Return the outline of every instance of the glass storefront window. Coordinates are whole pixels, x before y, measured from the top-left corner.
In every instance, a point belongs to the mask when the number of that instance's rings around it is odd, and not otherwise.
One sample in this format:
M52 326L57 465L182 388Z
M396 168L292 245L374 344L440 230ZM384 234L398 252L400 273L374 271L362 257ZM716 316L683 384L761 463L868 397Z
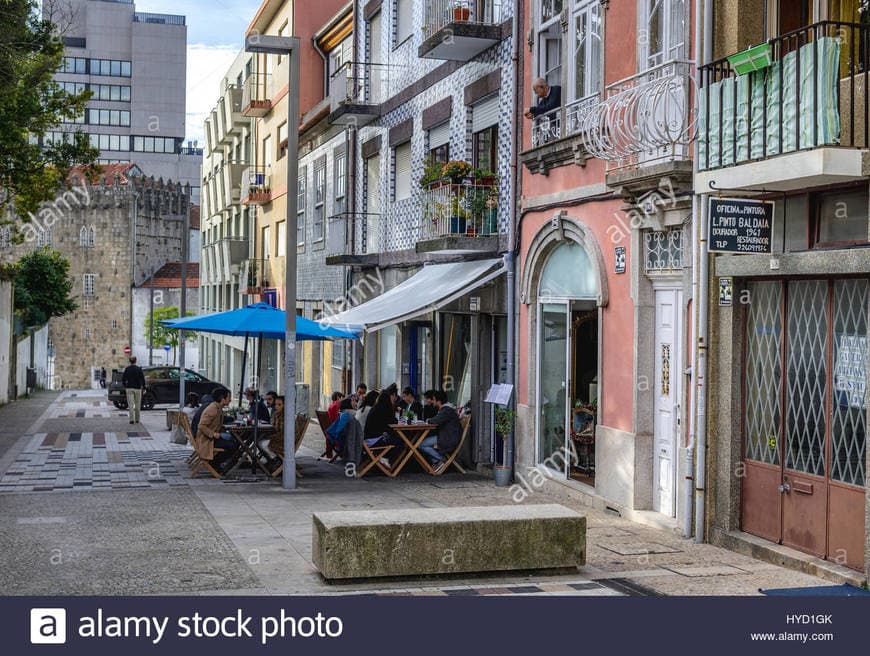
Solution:
M390 326L378 331L378 381L379 385L382 389L394 383L398 384L397 377L396 356L397 330L396 326Z
M597 284L594 271L587 253L581 245L574 242L569 242L558 246L549 256L542 273L539 285L539 294L542 299L557 298L593 299L597 297Z
M470 315L442 314L441 329L441 387L446 394L449 401L459 408L471 399L471 319Z

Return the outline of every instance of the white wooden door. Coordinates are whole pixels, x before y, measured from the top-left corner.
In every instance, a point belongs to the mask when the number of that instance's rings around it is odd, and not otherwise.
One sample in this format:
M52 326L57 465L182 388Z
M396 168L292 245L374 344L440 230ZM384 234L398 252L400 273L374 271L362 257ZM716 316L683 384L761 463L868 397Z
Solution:
M680 429L680 409L682 370L682 329L681 320L682 292L677 289L658 289L655 293L655 370L654 391L655 397L653 505L656 511L671 517L675 516L677 442Z

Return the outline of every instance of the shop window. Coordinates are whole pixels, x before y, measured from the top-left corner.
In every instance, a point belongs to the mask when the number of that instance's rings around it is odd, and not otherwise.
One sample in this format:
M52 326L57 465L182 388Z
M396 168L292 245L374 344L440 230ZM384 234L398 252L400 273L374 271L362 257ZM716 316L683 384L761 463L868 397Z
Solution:
M441 314L441 388L447 396L449 401L459 408L471 399L471 319L470 315L450 314Z

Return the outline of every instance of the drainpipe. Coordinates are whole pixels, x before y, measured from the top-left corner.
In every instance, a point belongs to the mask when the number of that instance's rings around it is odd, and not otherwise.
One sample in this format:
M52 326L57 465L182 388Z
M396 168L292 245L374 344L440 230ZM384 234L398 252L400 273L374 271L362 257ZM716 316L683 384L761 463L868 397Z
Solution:
M707 222L707 205L705 196L696 200L698 213L696 217L695 228L698 257L697 295L693 301L697 308L696 344L694 377L695 399L694 407L696 440L695 445L695 542L700 543L705 541L706 450L707 418L706 409L707 393L707 363L709 303L709 253L705 227ZM703 41L703 58L697 65L701 65L712 60L712 0L704 0L703 11L704 28ZM695 166L699 165L696 146Z
M520 43L520 35L523 16L524 2L519 2L514 5L514 15L512 23L512 59L514 86L514 134L518 136L511 141L511 163L510 188L511 210L507 250L504 257L506 270L507 342L508 355L506 367L506 379L513 385L512 408L516 408L518 396L518 388L514 364L516 360L516 291L515 287L516 245L516 231L520 215L519 190L520 176L518 139L522 136L522 98L522 79L523 73ZM514 467L515 430L512 430L504 446L503 465Z

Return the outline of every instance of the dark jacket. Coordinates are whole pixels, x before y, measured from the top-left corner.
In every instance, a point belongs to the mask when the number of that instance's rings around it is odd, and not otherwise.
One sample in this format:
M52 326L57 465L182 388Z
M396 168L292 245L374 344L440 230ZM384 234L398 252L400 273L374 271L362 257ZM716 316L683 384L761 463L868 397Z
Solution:
M420 416L421 419L428 420L435 416L438 411L435 405L427 404L423 406Z
M528 108L534 117L540 116L561 106L561 87L557 85L550 86L548 95L542 98L538 98L536 106Z
M460 442L462 430L460 420L454 407L447 405L443 405L434 417L429 420L429 423L438 426L436 445L441 453L448 453L454 450Z
M414 413L416 417L421 418L423 413L423 409L422 405L419 401L415 399L410 405L410 410ZM400 400L397 405L401 409L403 413L408 410L409 406L407 403L402 400Z
M365 426L365 438L378 437L389 431L389 426L397 421L390 407L380 407L376 405L368 414Z
M122 383L124 388L139 389L144 389L146 385L144 372L140 367L134 364L130 364L125 369L122 375Z
M249 402L248 412L253 419L263 422L269 422L271 419L268 409L262 399Z

